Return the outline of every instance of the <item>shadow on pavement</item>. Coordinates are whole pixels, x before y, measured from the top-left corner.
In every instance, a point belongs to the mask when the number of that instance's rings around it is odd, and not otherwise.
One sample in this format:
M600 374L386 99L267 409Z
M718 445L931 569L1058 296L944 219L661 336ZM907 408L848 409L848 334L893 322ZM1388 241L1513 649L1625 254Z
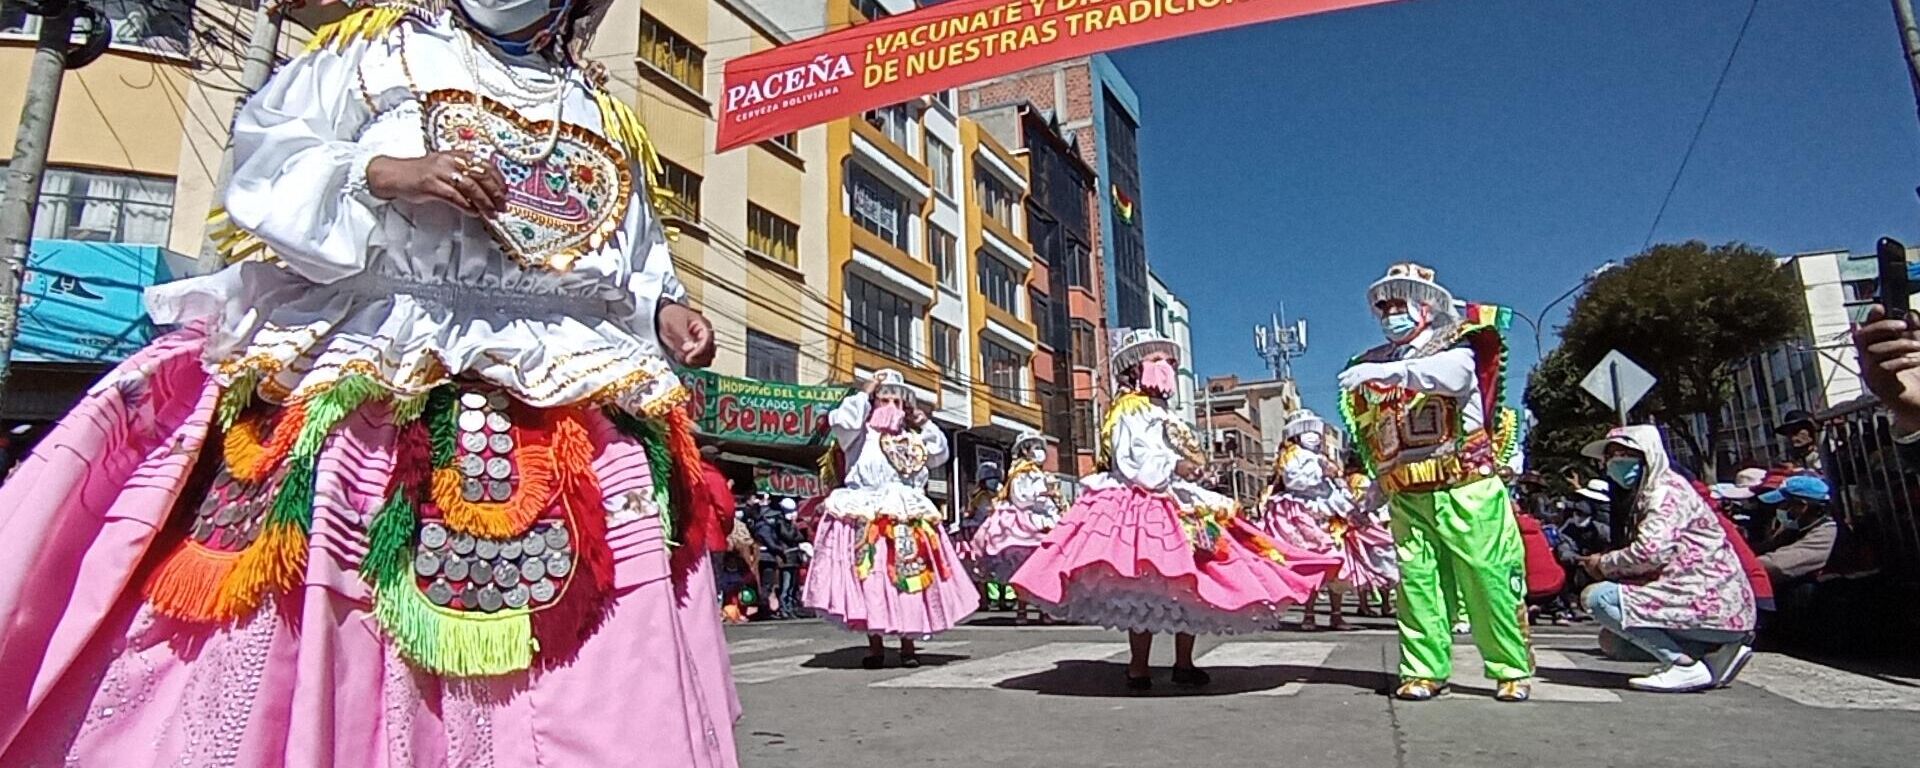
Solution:
M867 655L867 648L863 646L854 646L820 653L800 665L805 668L843 670L862 670L861 660ZM929 653L924 651L917 654L923 668L936 667L968 659L968 656L951 654ZM886 669L900 669L898 654L895 646L890 643L886 655Z
M1390 675L1372 671L1292 665L1277 665L1253 667L1204 667L1212 676L1212 682L1201 689L1173 685L1165 668L1154 669L1154 688L1149 691L1130 691L1125 688L1125 664L1120 662L1075 660L1058 663L1055 669L1001 681L994 687L1005 690L1031 691L1043 695L1081 697L1153 697L1222 696L1276 690L1290 683L1334 684L1386 694L1392 682Z

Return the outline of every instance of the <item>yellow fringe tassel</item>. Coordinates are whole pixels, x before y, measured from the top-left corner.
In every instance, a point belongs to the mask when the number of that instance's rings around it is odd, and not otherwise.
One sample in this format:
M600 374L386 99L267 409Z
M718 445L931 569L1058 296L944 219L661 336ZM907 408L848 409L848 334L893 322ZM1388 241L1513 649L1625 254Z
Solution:
M377 39L387 33L415 9L403 3L390 5L377 5L356 10L336 22L324 26L317 30L305 49L309 53L328 47L340 50L356 41Z
M648 199L657 213L673 198L673 193L658 182L664 168L644 126L629 106L603 89L595 91L595 100L601 112L603 131L628 152L632 161L640 167L642 178L649 194ZM677 236L677 232L669 228L668 237Z
M236 225L224 208L216 206L210 210L207 218L209 239L226 264L233 264L251 260L274 262L277 258L258 237Z
M158 613L176 619L198 623L222 623L242 618L236 610L241 607L223 598L222 587L235 569L240 553L214 550L193 541L186 541L169 555L148 579L144 592L147 600Z
M294 525L264 523L258 539L239 554L230 578L226 580L221 591L222 610L236 611L243 615L258 607L267 593L290 591L304 575L308 537Z
M441 608L428 601L411 578L376 593L375 618L403 656L420 668L436 674L453 677L473 677L505 674L530 668L538 644L534 637L528 609L506 610L492 614L468 613Z

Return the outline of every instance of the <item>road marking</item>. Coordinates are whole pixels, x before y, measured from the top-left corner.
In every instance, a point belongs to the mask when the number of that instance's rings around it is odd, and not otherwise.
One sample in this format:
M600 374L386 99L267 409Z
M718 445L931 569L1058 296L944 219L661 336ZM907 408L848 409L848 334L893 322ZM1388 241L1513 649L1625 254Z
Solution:
M1237 667L1255 668L1276 666L1317 668L1322 667L1337 645L1333 643L1309 642L1230 642L1216 647L1201 656L1197 663L1206 668ZM1297 694L1303 687L1303 681L1289 681L1275 688L1252 692L1253 695L1274 696L1289 696Z
M796 655L732 665L732 675L736 685L747 684L758 684L808 675L823 671L823 668L811 668L803 665L813 659L813 655Z
M870 687L883 688L990 689L1003 680L1054 670L1062 661L1102 661L1127 650L1126 644L1110 642L1084 643L1052 643L923 670L918 672L873 683Z
M1560 671L1584 673L1570 657L1560 651L1535 647L1534 652L1536 667L1536 677L1533 683L1532 700L1540 702L1579 703L1618 703L1623 700L1615 690L1552 682L1539 676L1542 671ZM1484 670L1484 659L1473 643L1462 638L1456 640L1454 648L1454 680L1461 681L1480 676ZM1473 687L1493 687L1492 681L1481 681ZM1470 697L1462 697L1456 694L1453 698L1457 700Z
M802 638L749 638L730 643L729 647L730 655L735 657L804 645L812 641Z
M1920 685L1904 684L1858 674L1776 653L1758 653L1737 680L1808 706L1826 709L1892 710L1920 711Z

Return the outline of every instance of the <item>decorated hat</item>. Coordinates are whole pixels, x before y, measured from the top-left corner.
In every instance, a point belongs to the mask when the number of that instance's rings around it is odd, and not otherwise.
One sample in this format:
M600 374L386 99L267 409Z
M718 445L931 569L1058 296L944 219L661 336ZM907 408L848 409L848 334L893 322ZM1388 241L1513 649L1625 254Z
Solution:
M1137 364L1148 354L1157 351L1164 352L1178 360L1179 356L1179 348L1175 343L1152 328L1141 328L1127 331L1122 337L1119 345L1112 355L1113 370L1117 372Z
M912 402L915 398L913 391L907 384L902 374L896 370L888 368L876 370L869 379L879 383L874 392L875 397L891 394L905 401Z
M1292 439L1308 432L1325 434L1326 430L1325 422L1310 409L1301 408L1291 412L1283 428L1282 439Z
M1037 431L1031 429L1022 431L1012 444L1012 451L1017 455L1023 454L1026 450L1035 445L1042 447L1046 446L1046 439L1044 435Z
M1376 305L1382 301L1390 299L1399 299L1407 302L1409 306L1427 306L1436 317L1460 318L1460 311L1451 292L1434 281L1435 273L1432 269L1413 262L1401 262L1390 266L1385 275L1368 288L1368 305Z

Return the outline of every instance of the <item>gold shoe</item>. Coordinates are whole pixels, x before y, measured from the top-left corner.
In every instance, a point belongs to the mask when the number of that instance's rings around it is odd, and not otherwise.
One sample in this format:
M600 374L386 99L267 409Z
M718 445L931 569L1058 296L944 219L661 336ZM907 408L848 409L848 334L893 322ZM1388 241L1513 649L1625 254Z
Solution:
M1395 698L1405 701L1427 701L1449 694L1449 688L1445 682L1428 679L1409 679L1404 681L1394 693Z
M1524 679L1500 681L1497 686L1495 696L1496 701L1515 703L1529 701L1531 697L1531 681Z

